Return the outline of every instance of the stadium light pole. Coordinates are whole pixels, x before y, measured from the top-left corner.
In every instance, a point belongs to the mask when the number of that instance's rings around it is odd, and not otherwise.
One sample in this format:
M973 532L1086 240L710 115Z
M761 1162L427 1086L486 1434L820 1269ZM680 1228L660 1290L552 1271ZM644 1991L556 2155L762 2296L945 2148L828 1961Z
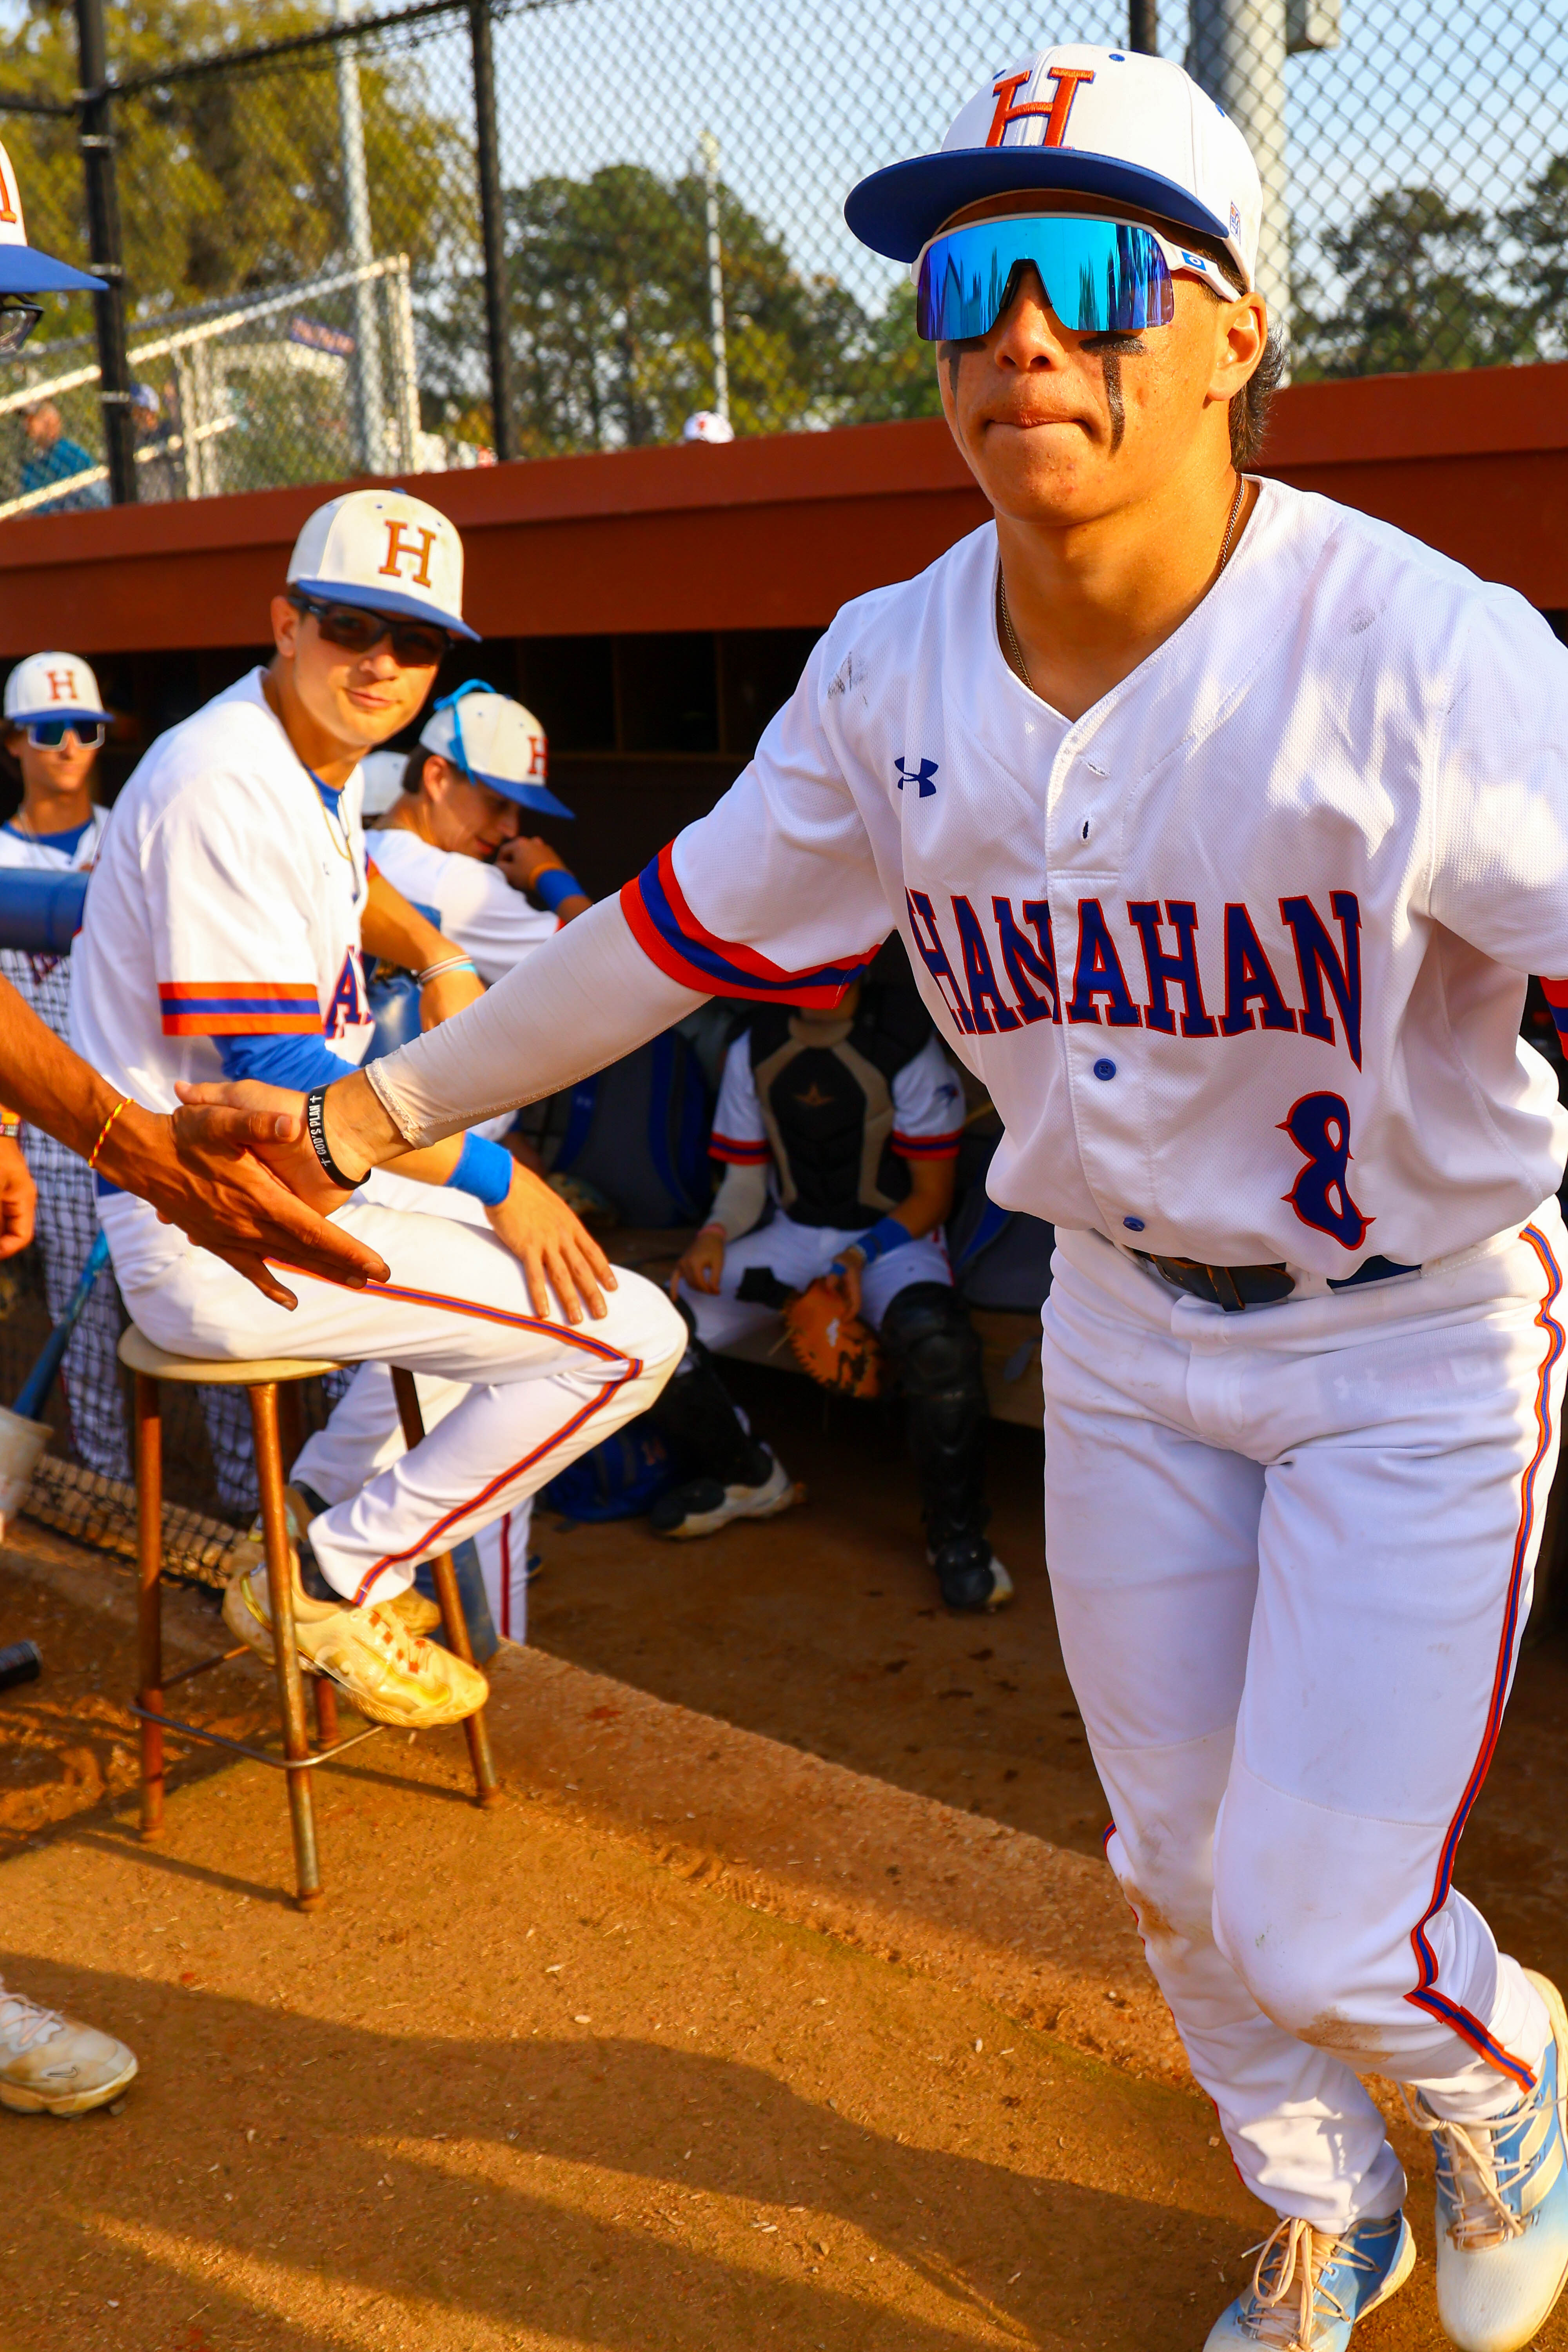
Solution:
M1186 66L1191 76L1232 117L1246 136L1258 164L1264 194L1257 267L1258 282L1274 318L1282 322L1289 317L1289 237L1285 103L1285 68L1288 41L1288 0L1193 0Z
M346 237L351 266L361 269L372 264L374 253L357 43L346 37L334 45ZM355 341L354 373L356 462L363 472L378 476L385 471L384 394L376 284L363 277L353 288ZM335 17L340 26L350 24L357 14L357 0L335 0Z
M720 209L719 146L711 131L703 131L700 141L705 177L709 288L714 383L714 410L726 423L730 422L730 398Z
M489 0L469 0L469 22L482 243L489 373L492 412L492 446L497 461L509 461L517 456L513 415L509 294L504 236L504 216L497 118L492 29Z
M94 298L105 449L112 503L136 503L137 485L125 327L124 274L116 173L112 101L107 92L108 68L103 0L76 0L80 119L79 142L82 156L90 254L89 269L107 281L106 289Z

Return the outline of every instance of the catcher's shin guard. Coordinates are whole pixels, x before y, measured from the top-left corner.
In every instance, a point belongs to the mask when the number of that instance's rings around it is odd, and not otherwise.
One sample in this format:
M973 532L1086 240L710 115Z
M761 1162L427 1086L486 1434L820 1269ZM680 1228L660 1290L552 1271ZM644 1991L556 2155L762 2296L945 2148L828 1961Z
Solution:
M753 1437L721 1382L707 1349L693 1337L685 1357L645 1416L662 1439L683 1479L710 1478L723 1486L755 1486L764 1484L773 1473L773 1456Z
M946 1285L922 1281L898 1292L884 1314L879 1334L908 1403L908 1438L919 1472L929 1548L947 1605L962 1610L991 1606L996 1592L991 1550L984 1535L984 1471L986 1412L981 1343L956 1293Z

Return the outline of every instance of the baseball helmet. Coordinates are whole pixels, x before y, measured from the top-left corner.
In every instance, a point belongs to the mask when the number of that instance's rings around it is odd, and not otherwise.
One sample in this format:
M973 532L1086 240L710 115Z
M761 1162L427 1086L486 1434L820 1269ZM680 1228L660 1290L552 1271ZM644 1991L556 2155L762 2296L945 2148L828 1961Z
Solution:
M985 82L955 116L939 152L894 163L860 181L845 203L845 218L856 236L877 252L910 264L954 213L984 199L1027 191L1078 194L1129 205L1221 246L1251 289L1263 208L1259 176L1246 139L1217 104L1173 61L1085 44L1068 44L1042 49Z

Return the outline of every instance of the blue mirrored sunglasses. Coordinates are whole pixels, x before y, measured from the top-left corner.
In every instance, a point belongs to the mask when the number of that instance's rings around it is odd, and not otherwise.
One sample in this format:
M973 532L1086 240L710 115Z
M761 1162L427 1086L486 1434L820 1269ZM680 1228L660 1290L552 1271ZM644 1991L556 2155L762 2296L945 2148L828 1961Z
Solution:
M917 332L927 341L969 341L987 335L1004 311L1016 270L1031 264L1038 272L1049 307L1065 328L1080 332L1132 331L1170 323L1175 315L1172 274L1173 248L1149 228L1131 223L1052 215L986 218L944 232L927 244L915 265Z
M35 748L58 748L63 743L68 733L73 734L79 746L84 749L99 749L106 737L105 724L72 719L59 719L27 723L26 730L29 743Z

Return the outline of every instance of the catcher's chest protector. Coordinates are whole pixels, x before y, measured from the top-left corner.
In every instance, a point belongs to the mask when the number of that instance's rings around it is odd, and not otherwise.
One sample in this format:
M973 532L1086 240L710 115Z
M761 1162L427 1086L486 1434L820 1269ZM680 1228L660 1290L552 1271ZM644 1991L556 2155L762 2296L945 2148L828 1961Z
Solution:
M907 1165L890 1149L894 1121L891 1080L924 1043L924 1032L911 1036L913 1023L863 1010L841 1024L805 1026L783 1008L765 1008L752 1023L748 1045L784 1211L798 1223L854 1231L869 1225L907 1198L910 1186Z

